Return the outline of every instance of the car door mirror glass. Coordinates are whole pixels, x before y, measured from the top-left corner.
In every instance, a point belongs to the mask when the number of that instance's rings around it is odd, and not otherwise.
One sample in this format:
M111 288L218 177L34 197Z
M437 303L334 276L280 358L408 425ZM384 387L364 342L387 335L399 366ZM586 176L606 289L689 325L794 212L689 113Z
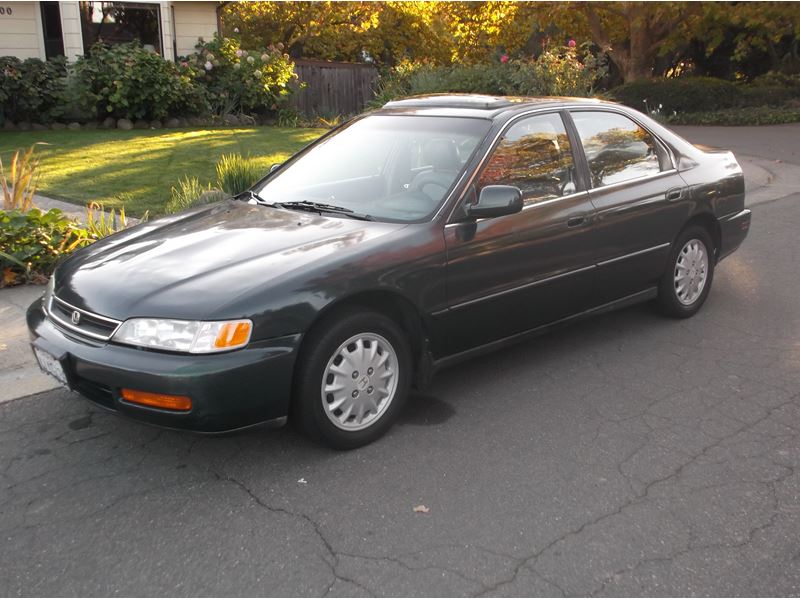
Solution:
M467 206L467 212L469 217L474 218L489 218L513 214L521 211L523 207L522 193L519 188L514 186L502 185L491 185L483 187L476 203Z

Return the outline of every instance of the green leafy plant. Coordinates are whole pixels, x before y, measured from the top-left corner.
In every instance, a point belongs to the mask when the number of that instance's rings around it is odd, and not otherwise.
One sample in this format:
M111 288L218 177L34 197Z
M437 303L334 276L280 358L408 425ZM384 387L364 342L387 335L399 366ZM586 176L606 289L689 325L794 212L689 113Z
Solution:
M587 96L592 94L595 83L607 73L606 63L585 50L582 55L575 49L570 47L545 51L540 56L514 59L504 56L497 62L437 66L421 63L402 63L381 80L372 107L381 106L394 98L435 93L474 93L517 96L545 96L552 95Z
M230 195L236 195L246 190L262 178L264 174L257 164L250 158L244 158L238 154L233 154L229 155L223 155L216 164L216 170L218 187Z
M93 202L87 205L86 212L86 220L85 229L89 237L93 240L97 240L122 230L130 226L124 207L120 208L118 213L113 209L107 211L101 203ZM140 220L145 221L149 217L146 211Z
M33 58L22 61L13 56L0 57L0 123L7 119L15 122L24 121L32 121L46 123L58 116L66 81L66 62L63 56L45 61Z
M0 186L3 196L3 209L26 211L32 208L39 176L39 159L34 153L35 144L21 155L18 149L13 155L7 171L0 158Z
M32 208L26 212L18 210L0 211L0 258L0 268L3 276L0 287L29 282L44 282L51 273L59 259L78 248L91 243L92 239L86 229L67 217L58 208L43 212L36 208Z
M644 112L659 109L661 113L668 115L675 113L709 111L735 107L741 102L741 89L735 83L710 77L694 77L688 76L679 78L635 81L615 88L609 92L610 96L623 104Z
M215 35L211 41L200 41L195 52L178 63L181 73L203 86L206 99L213 112L220 115L238 112L244 112L261 114L277 110L279 104L291 91L290 83L297 78L293 63L287 54L283 53L283 45L271 46L264 49L242 49L237 39Z
M92 46L89 52L77 60L74 66L74 74L86 96L85 104L95 107L97 115L133 119L162 119L174 114L202 114L208 111L204 92L193 78L173 63L164 59L159 55L143 48L138 42L108 46L98 42Z
M188 208L201 204L209 203L220 200L227 196L223 191L212 189L211 184L203 186L197 177L191 177L187 175L177 183L179 185L171 187L171 197L167 204L165 209L167 213L175 213Z

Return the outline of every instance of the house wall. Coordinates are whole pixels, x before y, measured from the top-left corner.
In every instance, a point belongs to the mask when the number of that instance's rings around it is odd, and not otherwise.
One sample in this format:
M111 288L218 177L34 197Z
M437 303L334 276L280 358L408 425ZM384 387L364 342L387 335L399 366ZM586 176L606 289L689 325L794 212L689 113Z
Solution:
M41 17L41 13L38 2L30 1L23 2L0 2L0 56L15 56L21 59L32 58L45 59L45 53Z
M195 47L200 37L209 41L218 30L217 21L216 2L187 1L185 2L171 2L174 13L175 24L174 28L178 56L184 56L195 51Z

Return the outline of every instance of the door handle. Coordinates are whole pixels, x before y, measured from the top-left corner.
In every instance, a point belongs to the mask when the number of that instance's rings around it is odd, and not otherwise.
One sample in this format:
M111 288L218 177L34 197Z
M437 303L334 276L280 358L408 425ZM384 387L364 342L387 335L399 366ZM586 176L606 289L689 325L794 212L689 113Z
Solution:
M571 217L566 221L567 227L571 228L580 226L586 223L587 221L586 215L579 215L577 216Z
M677 201L683 198L683 188L672 188L666 192L666 200L672 202Z

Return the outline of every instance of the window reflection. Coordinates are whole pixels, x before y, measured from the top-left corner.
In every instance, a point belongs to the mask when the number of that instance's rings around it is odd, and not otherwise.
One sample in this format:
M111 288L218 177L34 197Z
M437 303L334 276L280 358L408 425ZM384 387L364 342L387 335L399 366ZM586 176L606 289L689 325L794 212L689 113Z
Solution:
M589 165L593 187L599 187L655 174L661 171L658 146L652 136L630 119L616 113L581 111L571 113L583 145Z
M118 2L104 2L82 1L80 5L81 25L84 49L87 54L93 44L99 40L107 44L117 44L130 42L136 40L140 41L144 47L161 54L160 27L160 8L158 4L152 3Z
M510 128L494 151L479 180L479 187L490 185L512 185L521 189L526 204L559 197L575 191L573 158L567 134L561 117L557 114L548 114L525 119Z

